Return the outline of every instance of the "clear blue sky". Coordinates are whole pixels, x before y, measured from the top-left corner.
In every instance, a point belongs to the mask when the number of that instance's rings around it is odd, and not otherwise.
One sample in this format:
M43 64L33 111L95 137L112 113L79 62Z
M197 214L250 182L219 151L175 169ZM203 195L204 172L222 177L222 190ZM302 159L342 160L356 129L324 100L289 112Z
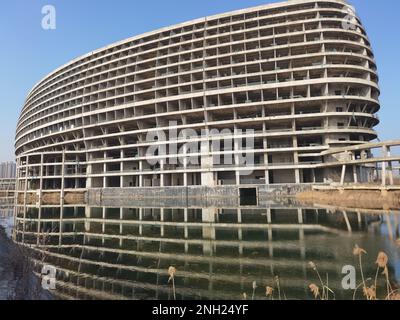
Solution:
M1 43L0 58L0 107L2 111L0 119L0 161L14 160L13 142L17 119L26 95L33 85L49 72L78 56L113 42L162 27L209 15L279 1L263 0L148 0L144 1L124 0L2 0L0 6L0 39ZM400 118L399 99L400 90L398 79L400 72L400 20L398 16L400 9L400 0L350 0L362 19L371 40L378 64L382 94L381 99L382 110L380 112L381 124L378 128L381 140L400 138L399 122ZM42 10L43 5L54 5L57 11L57 29L53 31L46 31L41 28Z

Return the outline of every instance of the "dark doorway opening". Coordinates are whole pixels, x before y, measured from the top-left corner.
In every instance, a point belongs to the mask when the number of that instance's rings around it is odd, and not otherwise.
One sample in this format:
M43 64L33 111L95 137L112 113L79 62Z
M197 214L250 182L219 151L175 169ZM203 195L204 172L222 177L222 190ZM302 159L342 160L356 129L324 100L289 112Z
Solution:
M241 188L240 191L240 205L243 206L254 206L258 204L257 189L258 188Z
M312 169L304 169L303 172L303 183L313 183L313 180Z

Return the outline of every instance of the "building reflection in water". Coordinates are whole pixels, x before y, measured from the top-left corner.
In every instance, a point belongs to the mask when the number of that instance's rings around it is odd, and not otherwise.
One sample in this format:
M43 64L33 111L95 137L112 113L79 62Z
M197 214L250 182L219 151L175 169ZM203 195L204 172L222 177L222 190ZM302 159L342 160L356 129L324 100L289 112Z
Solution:
M0 226L4 228L7 234L7 235L11 236L12 229L13 225L13 218L14 208L13 206L5 205L0 205Z
M16 208L16 227L14 231L15 240L35 249L37 272L43 263L57 266L57 295L62 298L95 299L171 299L171 289L168 283L168 267L172 265L178 269L175 277L178 299L240 299L244 291L251 297L253 280L257 282L256 299L265 299L265 285L272 285L275 276L279 276L282 289L288 298L312 298L307 285L317 281L315 274L308 266L309 261L316 263L321 274L329 276L329 285L336 293L336 298L351 298L353 292L345 292L341 289L342 269L344 265L358 263L351 251L356 243L369 252L365 259L364 273L375 274L375 260L379 250L385 250L390 257L391 272L399 279L399 252L393 240L399 238L399 217L397 213L383 213L373 214L322 209L282 207L272 208L124 208L98 207L21 207Z

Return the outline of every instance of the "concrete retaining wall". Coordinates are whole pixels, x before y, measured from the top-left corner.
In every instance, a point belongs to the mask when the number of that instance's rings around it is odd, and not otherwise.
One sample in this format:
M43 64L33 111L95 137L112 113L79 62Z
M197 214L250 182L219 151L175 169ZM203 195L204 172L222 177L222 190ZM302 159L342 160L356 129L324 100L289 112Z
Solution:
M258 191L258 202L263 203L274 200L281 197L293 197L296 193L312 189L310 185L303 184L299 185L287 185L243 186L239 187L235 186L224 186L210 187L200 186L178 187L155 187L133 188L114 188L90 189L87 193L87 201L88 205L123 206L140 203L147 206L164 206L168 207L176 205L183 206L207 207L214 206L230 206L234 207L240 205L240 188L256 188Z

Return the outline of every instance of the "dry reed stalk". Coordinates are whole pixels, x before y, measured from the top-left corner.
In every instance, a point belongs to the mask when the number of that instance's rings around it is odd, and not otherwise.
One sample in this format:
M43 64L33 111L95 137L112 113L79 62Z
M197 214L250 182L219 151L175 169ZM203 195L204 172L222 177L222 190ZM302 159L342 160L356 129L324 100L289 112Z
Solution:
M390 293L392 290L389 278L389 272L387 266L384 269L383 274L385 275L387 290L387 295L390 296Z
M321 298L320 293L319 287L315 284L310 284L309 286L310 290L314 296L314 297L316 300L319 296L322 301L322 296Z
M373 286L371 287L367 287L363 289L363 293L367 300L377 300L376 289L377 288Z
M267 298L270 297L270 300L273 300L273 295L274 289L272 287L266 286L266 296Z
M316 273L318 277L321 284L322 290L321 300L324 300L325 298L325 287L326 287L322 279L322 277L321 277L316 265L314 262L310 261L309 264L309 265Z
M377 266L377 269L375 277L375 287L377 291L377 280L380 269L386 269L387 267L388 261L388 257L385 252L380 252L378 255L376 262Z
M252 295L252 300L254 300L255 295L255 291L257 287L257 284L255 280L252 284L252 290L253 288Z
M353 250L353 255L358 256L359 263L362 280L363 286L363 290L365 290L367 288L365 279L362 264L362 254L367 254L367 252L363 249L361 248L356 244Z
M393 291L384 299L387 300L393 300L400 301L400 289L398 289Z
M275 279L276 285L277 283L278 294L279 300L282 300L281 295L280 281L278 276L276 276Z
M176 267L170 266L168 270L169 278L168 282L169 284L172 280L172 284L174 300L176 300L176 295L175 280L174 282L175 275L177 271Z

